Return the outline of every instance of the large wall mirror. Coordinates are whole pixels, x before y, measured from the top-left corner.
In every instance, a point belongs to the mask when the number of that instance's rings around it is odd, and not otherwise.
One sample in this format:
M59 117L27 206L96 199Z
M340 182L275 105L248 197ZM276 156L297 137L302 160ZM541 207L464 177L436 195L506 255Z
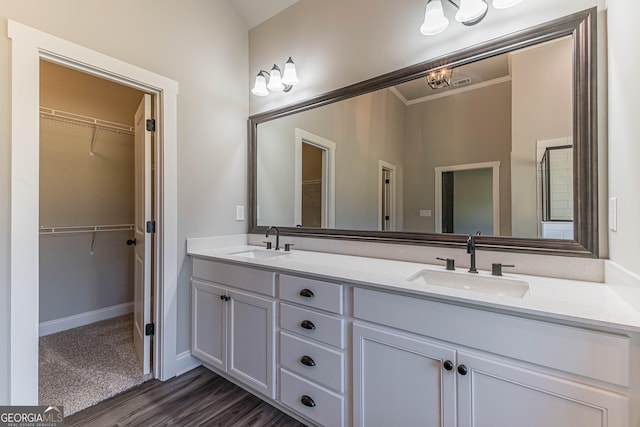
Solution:
M595 8L420 64L356 84L292 106L252 116L249 120L249 232L262 234L268 225L280 226L282 234L457 246L464 243L468 234L480 232L477 244L486 249L597 257L597 176Z

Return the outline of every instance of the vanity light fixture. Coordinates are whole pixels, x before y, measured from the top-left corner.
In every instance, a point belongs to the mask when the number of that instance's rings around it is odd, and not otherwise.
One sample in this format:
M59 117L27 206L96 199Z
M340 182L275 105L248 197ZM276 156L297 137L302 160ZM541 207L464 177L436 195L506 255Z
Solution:
M483 0L459 0L459 5L452 0L446 0L458 9L455 15L456 20L464 25L471 26L476 24L482 21L486 15L488 10L488 4ZM445 17L442 0L427 0L425 15L425 19L419 31L424 35L435 35L445 30L449 24L449 20ZM496 9L505 9L516 5L523 0L493 0L493 7Z
M428 85L433 89L438 89L450 86L453 69L443 68L439 70L431 71L426 77Z
M299 81L294 63L290 56L284 67L284 73L282 73L279 67L275 64L273 66L269 74L263 70L262 70L257 74L252 93L258 96L265 96L269 95L270 91L275 92L289 92Z

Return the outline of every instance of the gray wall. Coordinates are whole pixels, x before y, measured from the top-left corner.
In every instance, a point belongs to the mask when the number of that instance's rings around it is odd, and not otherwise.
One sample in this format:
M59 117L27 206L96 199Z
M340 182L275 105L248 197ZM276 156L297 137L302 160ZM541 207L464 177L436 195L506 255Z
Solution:
M189 237L244 233L245 223L235 221L235 206L246 204L246 119L248 115L249 89L247 28L226 0L192 0L184 2L141 0L134 2L119 0L99 3L76 0L24 2L8 0L0 0L0 80L2 87L0 91L0 342L9 343L10 259L10 118L10 92L11 42L6 36L6 20L11 19L173 79L179 83L178 107L178 213L179 271L177 300L164 302L176 305L178 312L178 353L190 348L189 269L185 253L185 239ZM9 349L7 345L0 347L0 403L8 402Z
M406 179L404 192L413 196L405 198L405 231L434 232L435 228L435 167L449 166L492 161L500 161L500 189L501 235L510 235L511 229L510 167L511 135L511 93L510 82L505 82L409 106L407 116L407 143L405 151L405 176L412 179ZM419 217L419 210L433 210L433 217Z
M638 262L638 249L637 240L640 235L640 197L638 197L638 184L640 180L640 144L640 124L637 113L640 109L640 84L636 76L640 61L639 49L634 49L632 41L640 40L640 28L634 19L640 12L640 2L629 0L609 1L608 21L609 53L608 59L609 69L609 139L610 143L609 160L611 174L609 178L609 196L618 198L618 229L609 233L611 259L636 274L640 274L640 262Z
M44 227L121 224L133 224L134 198L134 136L103 130L98 133L93 157L89 153L95 129L91 127L40 118L40 225ZM125 244L125 240L133 237L133 231L100 233L93 257L90 253L92 234L88 233L67 235L59 234L40 236L40 322L48 321L129 302L133 300L133 249ZM142 97L142 92L42 61L40 72L40 100L41 106L133 126L133 116Z
M512 130L513 144L511 161L512 177L512 221L513 235L517 237L536 237L538 232L537 193L537 156L536 141L572 136L573 130L573 90L572 69L573 65L572 48L572 39L567 39L560 42L548 44L513 55L511 59L513 100L512 111L513 126Z
M258 204L260 208L259 225L293 225L294 199L294 136L296 127L336 143L335 228L374 230L378 228L378 161L382 160L398 167L397 191L398 216L402 219L402 206L403 198L402 187L405 123L405 106L389 89L376 92L258 125ZM401 220L396 226L402 227Z

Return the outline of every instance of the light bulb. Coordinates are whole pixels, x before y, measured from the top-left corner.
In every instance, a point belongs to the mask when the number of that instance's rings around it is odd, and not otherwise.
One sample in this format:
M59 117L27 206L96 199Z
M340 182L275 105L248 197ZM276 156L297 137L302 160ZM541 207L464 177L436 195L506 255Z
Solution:
M255 84L252 90L252 93L258 96L265 96L269 95L269 91L267 90L266 79L262 72L256 76Z
M449 24L449 20L444 15L443 8L441 0L429 0L426 6L424 22L420 28L420 32L424 35L435 35L445 30Z
M284 90L284 85L282 82L281 74L280 70L278 66L274 64L271 70L270 75L269 82L266 87L271 91L279 92Z
M459 11L456 13L455 18L458 22L465 24L473 24L480 20L485 14L489 6L482 0L460 0L460 6Z
M522 1L523 0L493 0L493 7L497 9L503 9L511 7L516 5Z
M282 79L282 84L289 86L293 86L299 83L299 79L298 79L295 65L290 56L288 60L285 64Z

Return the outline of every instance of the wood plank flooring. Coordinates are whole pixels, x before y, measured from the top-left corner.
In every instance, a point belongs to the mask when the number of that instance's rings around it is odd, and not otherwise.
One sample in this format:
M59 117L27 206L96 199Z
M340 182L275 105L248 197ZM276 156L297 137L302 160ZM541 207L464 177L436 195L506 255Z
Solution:
M111 426L180 426L271 426L296 427L304 425L258 398L202 366L183 375L164 382L152 380L98 404L65 418L65 427L78 426L106 427Z

